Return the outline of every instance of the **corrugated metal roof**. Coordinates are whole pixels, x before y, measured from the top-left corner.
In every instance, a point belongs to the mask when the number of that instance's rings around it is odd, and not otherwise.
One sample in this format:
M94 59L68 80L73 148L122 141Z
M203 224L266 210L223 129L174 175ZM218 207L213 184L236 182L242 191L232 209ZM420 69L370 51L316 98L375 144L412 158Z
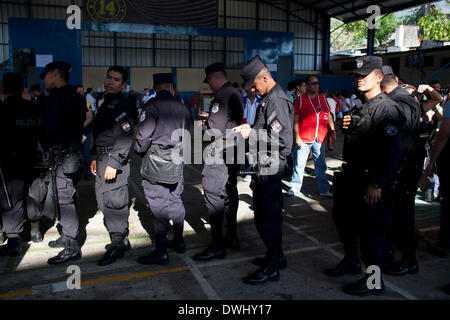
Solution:
M363 19L365 19L373 13L367 13L367 8L371 5L376 5L380 7L381 14L386 14L432 2L428 0L377 0L373 1L357 0L324 0L320 1L312 0L292 0L291 2L306 8L319 12L325 13L346 23Z

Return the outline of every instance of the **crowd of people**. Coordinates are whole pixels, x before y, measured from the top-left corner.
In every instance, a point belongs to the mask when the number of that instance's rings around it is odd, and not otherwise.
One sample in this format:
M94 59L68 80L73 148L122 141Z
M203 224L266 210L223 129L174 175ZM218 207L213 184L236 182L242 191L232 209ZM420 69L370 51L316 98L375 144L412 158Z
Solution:
M291 180L287 196L300 195L307 160L312 154L320 197L334 198L332 213L338 234L344 246L345 257L338 265L324 271L330 277L362 274L361 259L367 266L376 265L386 274L399 275L418 272L414 216L415 197L418 187L429 191L432 177L434 198L441 199L441 227L434 251L443 255L450 254L449 177L448 173L450 120L449 93L435 81L415 87L402 83L389 66L383 66L381 57L369 56L356 59L355 77L356 93L321 91L319 77L311 76L289 82L287 92L275 80L259 56L254 56L242 69L243 85L230 83L222 62L214 63L205 68L205 81L213 95L207 113L195 109L197 96L187 106L177 92L171 73L153 74L153 87L138 94L133 90L126 93L128 74L123 66L111 66L107 72L102 93L93 93L92 89L69 85L71 63L59 61L48 64L40 77L47 92L42 93L38 85L31 88L32 102L24 100L22 74L5 73L3 83L6 99L0 106L1 135L11 139L2 139L0 207L7 244L0 247L0 256L14 256L20 253L20 235L24 229L24 220L31 223L31 241L41 242L40 222L43 216L58 220L62 235L48 246L64 250L48 260L48 264L59 264L81 259L78 241L79 223L75 205L78 183L81 173L88 179L94 177L96 199L111 240L98 264L104 267L120 259L131 247L128 237L130 153L131 148L141 157L142 186L146 201L154 218L154 250L138 259L138 264L169 264L168 248L182 255L186 250L183 238L185 211L181 196L184 187L183 163L175 162L171 156L183 152L183 135L173 141L173 131L187 128L192 120L207 136L213 129L220 133L216 140L225 140L230 131L246 140L246 155L254 133L263 130L277 141L278 151L269 153L269 158L258 157L257 165L248 161L242 166L232 162L205 162L202 173L204 197L210 221L212 241L205 249L192 257L195 262L226 258L227 250L240 250L237 228L239 197L236 178L241 171L244 181L251 182L256 228L266 247L266 256L251 261L259 268L244 278L246 284L256 284L278 280L287 263L282 246L282 179ZM335 146L337 129L344 133L343 170L334 174L332 185L327 178L326 152ZM383 281L372 289L367 286L367 273L363 278L344 287L344 292L354 295L381 294L385 291ZM402 252L401 261L394 261L393 247ZM175 237L167 240L171 220ZM228 146L218 150L225 160ZM265 170L277 163L275 172ZM206 153L215 157L215 149Z

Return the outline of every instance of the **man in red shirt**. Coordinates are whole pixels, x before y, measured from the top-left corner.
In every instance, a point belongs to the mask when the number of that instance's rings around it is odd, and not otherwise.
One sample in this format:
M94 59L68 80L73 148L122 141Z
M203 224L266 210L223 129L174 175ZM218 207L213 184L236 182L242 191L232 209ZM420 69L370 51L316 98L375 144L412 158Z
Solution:
M307 85L307 92L296 99L294 107L294 130L296 137L295 166L293 174L290 181L291 186L287 194L292 196L300 192L302 183L305 166L311 149L313 154L315 168L315 172L321 196L333 197L330 191L330 185L327 179L326 174L327 166L325 160L325 145L323 143L327 136L328 130L331 130L331 142L333 145L335 140L334 123L330 112L330 108L324 95L319 93L319 83L318 78L314 76L309 76L306 81Z

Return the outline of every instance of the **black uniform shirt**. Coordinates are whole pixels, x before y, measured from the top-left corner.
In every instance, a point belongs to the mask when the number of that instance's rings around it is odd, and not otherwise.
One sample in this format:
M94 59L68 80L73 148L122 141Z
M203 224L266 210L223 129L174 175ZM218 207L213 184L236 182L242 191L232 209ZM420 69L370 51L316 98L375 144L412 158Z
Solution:
M203 127L203 131L210 129L219 129L224 137L227 129L231 129L241 124L243 119L244 101L241 94L232 86L229 81L222 86L214 96L214 98L211 104L209 117Z
M128 160L129 153L133 140L134 127L137 119L137 114L136 106L132 104L132 101L125 96L121 92L116 94L105 94L105 100L99 108L94 123L93 127L94 147L112 147L112 150L109 150L109 155L108 166L116 169L125 164Z
M0 103L0 148L1 152L0 157L0 164L4 172L13 168L24 169L23 166L31 166L34 158L37 147L39 125L40 111L35 103L24 99L19 95L10 95L4 102Z
M80 150L81 148L83 129L86 116L86 100L70 85L66 85L56 89L52 90L48 96L43 99L43 112L40 121L40 135L39 140L43 148L47 149L51 147L69 148L70 147L76 150Z
M134 147L136 152L142 155L146 153L149 147L153 144L158 144L164 148L168 147L172 147L176 145L180 142L179 135L176 135L176 140L172 140L172 135L176 129L186 128L186 123L190 116L186 107L175 99L168 91L162 90L157 93L156 97L149 100L144 106L139 120L136 138L136 142Z
M285 157L289 156L292 150L293 140L293 123L294 115L292 103L278 84L276 84L260 101L256 111L255 121L253 128L256 129L267 129L268 140L269 144L274 133L279 134L279 154ZM268 146L268 151L271 151Z
M356 106L351 110L352 120L349 130L343 130L345 134L344 149L343 155L344 159L350 167L355 170L368 170L369 183L375 183L381 187L385 187L392 184L394 172L397 168L401 157L400 142L401 135L400 132L403 121L399 116L397 103L392 100L384 93L381 93L376 96L368 100L361 106Z

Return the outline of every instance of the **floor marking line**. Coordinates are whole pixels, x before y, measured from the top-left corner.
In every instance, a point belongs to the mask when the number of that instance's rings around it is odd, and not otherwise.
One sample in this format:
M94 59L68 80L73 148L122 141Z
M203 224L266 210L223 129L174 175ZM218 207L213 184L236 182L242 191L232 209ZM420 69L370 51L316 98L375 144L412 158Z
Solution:
M189 266L190 270L198 282L203 291L210 301L211 300L220 300L220 298L216 292L211 286L206 279L202 274L198 266L193 262L191 258L187 257L187 255L183 255L182 259L183 259L185 263Z
M418 300L418 298L411 294L407 291L397 286L392 284L391 282L384 279L383 279L385 286L389 288L402 296L407 299L412 300ZM321 245L320 241L313 237L300 230L295 226L289 223L284 222L284 224L294 231L312 241L318 245ZM343 256L343 255L331 248L326 248L326 250L332 254L342 260ZM364 267L364 271L365 273L365 269Z
M5 293L0 294L0 299L5 299L14 297L19 296L27 295L31 294L31 289L28 289L24 290L16 291Z

